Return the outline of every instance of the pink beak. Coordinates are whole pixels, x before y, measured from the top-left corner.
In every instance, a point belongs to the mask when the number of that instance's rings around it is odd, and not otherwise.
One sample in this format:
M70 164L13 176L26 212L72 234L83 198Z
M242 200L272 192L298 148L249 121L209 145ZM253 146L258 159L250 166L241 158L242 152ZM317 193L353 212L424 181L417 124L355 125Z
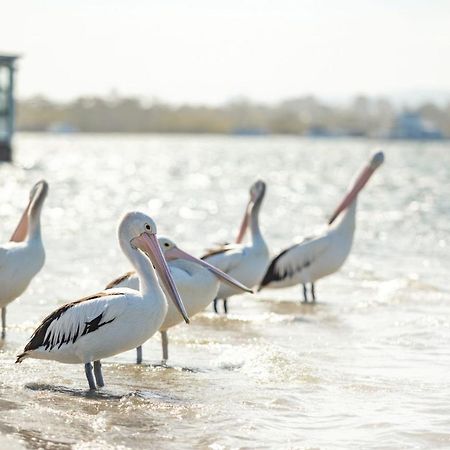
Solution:
M32 206L33 202L45 199L46 194L48 189L48 186L45 180L41 180L34 185L31 191L29 201L14 232L11 237L9 241L16 242L22 242L26 239L28 234L29 220L30 209Z
M253 199L250 199L246 207L242 222L239 231L238 235L235 242L239 245L243 240L245 236L248 227L250 215L252 200Z
M177 289L169 268L160 247L156 236L153 234L142 233L141 235L133 240L136 246L148 255L155 268L160 276L160 279L167 293L184 319L186 323L189 323L190 321L183 303Z
M15 242L22 242L26 239L28 232L28 214L31 203L31 199L30 201L25 209L17 226L15 230L10 239L10 241Z
M205 261L197 258L185 252L177 247L173 247L165 252L165 256L167 260L182 259L193 262L201 266L206 268L216 276L220 281L225 283L233 287L245 292L253 293L253 291L242 284L217 268Z
M382 152L380 152L375 154L372 158L371 163L364 168L356 180L353 186L336 209L329 220L328 224L331 225L339 215L343 211L351 205L351 204L356 198L359 193L363 188L371 177L377 168L381 165L384 160L384 156Z

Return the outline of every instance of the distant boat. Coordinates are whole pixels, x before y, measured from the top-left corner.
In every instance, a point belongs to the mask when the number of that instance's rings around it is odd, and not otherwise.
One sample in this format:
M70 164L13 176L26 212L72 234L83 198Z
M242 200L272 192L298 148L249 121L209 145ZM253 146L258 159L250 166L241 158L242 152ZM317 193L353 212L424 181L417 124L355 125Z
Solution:
M245 127L241 127L243 128L237 128L233 129L231 134L237 136L264 136L268 134L267 131L261 128Z
M53 122L47 129L47 131L53 133L59 133L63 134L70 133L74 133L79 131L77 127L74 126L69 123L63 122Z
M331 129L324 126L316 125L312 125L314 126L309 127L307 131L305 132L305 136L315 138L330 138L343 137L347 135L347 132L341 129L335 128L337 129Z
M432 140L443 139L444 137L443 133L432 124L422 118L419 113L411 112L404 112L399 114L396 119L388 137L392 139L397 139Z

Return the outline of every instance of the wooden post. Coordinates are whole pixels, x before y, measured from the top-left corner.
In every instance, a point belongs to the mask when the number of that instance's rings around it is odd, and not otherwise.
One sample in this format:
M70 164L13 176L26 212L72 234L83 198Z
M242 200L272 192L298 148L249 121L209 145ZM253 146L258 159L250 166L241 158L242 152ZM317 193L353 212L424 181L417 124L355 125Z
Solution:
M11 162L12 160L12 151L11 144L3 141L0 141L0 161Z

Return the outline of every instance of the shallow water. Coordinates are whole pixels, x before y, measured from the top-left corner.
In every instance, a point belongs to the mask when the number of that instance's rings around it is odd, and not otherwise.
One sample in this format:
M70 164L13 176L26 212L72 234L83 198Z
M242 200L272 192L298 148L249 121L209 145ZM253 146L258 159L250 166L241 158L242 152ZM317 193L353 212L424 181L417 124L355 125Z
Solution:
M0 448L156 448L163 449L202 448L395 449L450 448L450 298L448 261L450 245L450 149L448 143L412 143L353 140L312 140L289 138L249 138L166 136L76 136L18 135L15 165L0 165L0 242L6 242L15 226L33 183L44 176L51 184L42 219L47 262L26 293L8 308L8 338L0 344ZM358 203L357 230L352 254L340 272L317 283L318 305L301 305L299 287L232 298L229 318L213 315L210 310L196 317L190 326L182 325L170 330L170 368L157 367L161 355L159 336L144 345L145 365L135 366L132 351L103 362L107 387L97 394L87 393L83 367L31 360L15 366L14 359L41 318L62 303L95 292L129 267L116 243L116 225L122 212L133 209L145 210L157 220L160 233L172 237L182 248L199 255L209 244L234 238L251 184L258 176L267 181L268 191L262 208L261 225L273 253L324 224L354 173L375 149L384 149L387 161L367 185Z

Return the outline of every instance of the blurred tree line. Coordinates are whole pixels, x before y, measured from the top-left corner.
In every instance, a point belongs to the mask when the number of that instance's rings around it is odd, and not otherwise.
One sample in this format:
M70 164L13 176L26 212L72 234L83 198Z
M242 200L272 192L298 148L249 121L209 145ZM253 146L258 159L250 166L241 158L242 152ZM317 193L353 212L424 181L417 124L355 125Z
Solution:
M401 109L396 108L388 99L358 96L344 105L330 105L312 96L301 97L269 105L241 99L237 99L219 106L183 105L177 106L158 101L144 102L137 98L112 95L106 98L96 97L83 97L67 103L54 102L41 96L20 101L17 110L17 129L24 131L55 131L157 133L212 133L235 134L281 134L330 136L345 135L375 137L384 136L388 133ZM444 106L439 106L432 103L426 103L411 109L447 137L450 137L450 103Z

